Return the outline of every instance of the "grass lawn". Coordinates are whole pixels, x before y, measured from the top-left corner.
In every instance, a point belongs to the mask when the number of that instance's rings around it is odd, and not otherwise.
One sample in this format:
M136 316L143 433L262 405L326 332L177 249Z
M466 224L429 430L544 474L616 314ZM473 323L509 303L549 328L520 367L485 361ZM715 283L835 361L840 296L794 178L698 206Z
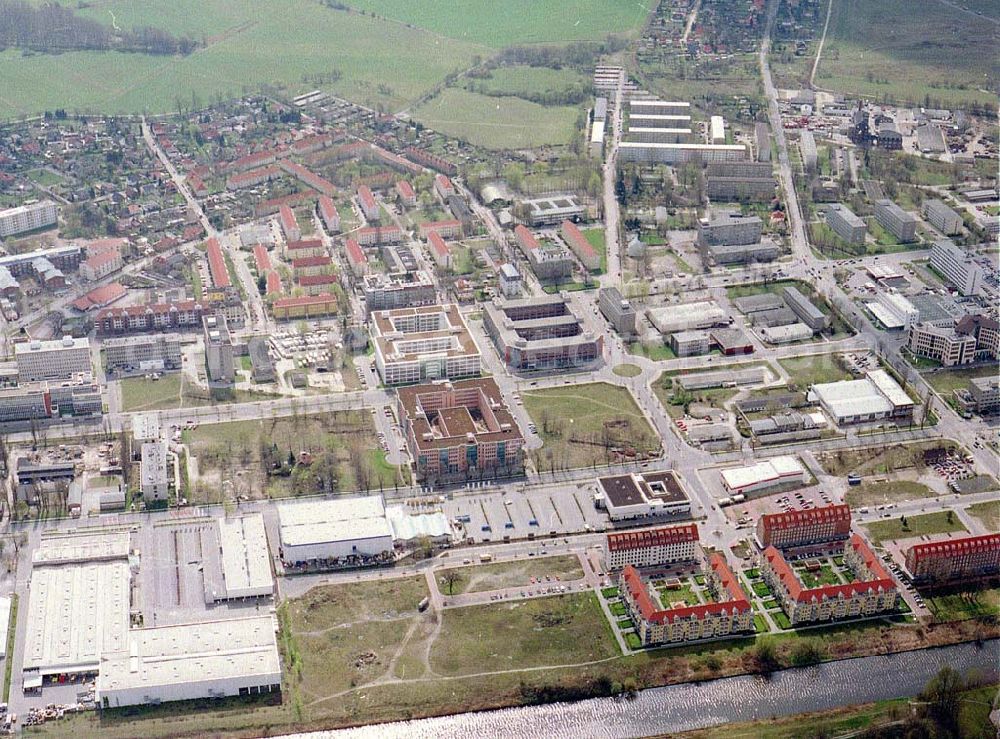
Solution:
M502 562L457 568L436 573L440 590L445 595L478 592L525 585L529 585L532 577L543 581L546 576L566 581L581 579L584 574L578 558L574 555L562 555L560 556L536 558L511 562ZM454 583L453 588L449 588L446 582L447 573L453 573L459 577Z
M762 581L753 583L752 588L754 593L762 598L767 598L773 595L768 585Z
M126 378L120 381L123 411L127 412L172 409L185 407L236 403L275 398L272 394L240 390L234 390L229 397L223 399L211 398L207 390L190 384L182 372L162 374L158 380L148 380L143 377Z
M612 371L616 375L624 377L635 377L641 374L642 370L637 365L625 363L615 366Z
M628 352L633 355L642 356L653 361L660 361L676 359L678 357L668 343L658 343L652 346L648 346L640 342L634 342L628 345Z
M1000 531L1000 501L988 501L976 504L965 508L966 512L982 521L990 531Z
M632 450L639 454L656 453L661 445L628 389L603 383L589 383L528 391L522 394L525 409L536 424L545 446L533 452L537 469L563 468L568 469L608 463L616 459L618 450L625 452Z
M833 569L828 565L822 565L819 570L813 571L809 571L803 568L796 569L796 573L802 583L807 589L825 585L834 585L842 583Z
M557 69L546 67L534 67L523 65L501 66L491 71L489 77L470 79L467 86L474 91L496 93L523 97L550 92L560 92L575 86L588 85L590 81L579 73L569 68Z
M953 440L936 440L902 445L898 444L889 447L879 446L841 450L818 455L818 459L826 472L832 475L842 476L854 473L861 475L881 475L890 474L894 471L911 468L923 464L923 451L939 448L954 450L958 447Z
M386 463L375 437L374 426L368 413L357 411L337 411L331 413L204 425L185 432L183 437L190 453L197 458L200 474L217 473L224 479L234 479L238 471L247 471L251 491L274 497L318 492L323 481L335 491L392 488L396 482L406 484L410 478L405 470ZM267 463L286 465L288 456L304 451L311 453L315 459L310 467L296 465L286 476L274 475L263 478L264 468ZM263 489L253 491L254 483Z
M507 149L568 144L574 133L579 109L569 106L543 106L517 97L492 97L451 87L445 89L438 95L414 109L412 115L414 119L433 129L476 145L491 149Z
M607 271L607 257L606 236L604 228L593 228L581 230L588 243L600 254L601 260L601 272Z
M609 627L594 593L580 593L517 602L445 610L441 615L441 630L430 656L430 666L439 675L460 675L482 671L488 663L491 669L509 669L597 660L615 656L619 649L609 633Z
M826 383L852 379L852 375L841 365L834 355L826 354L794 357L777 360L790 376L789 386L804 390L814 384Z
M609 608L612 614L616 616L622 617L628 615L628 611L624 603L617 602L609 604Z
M627 645L630 649L637 650L642 648L642 644L641 639L635 632L631 632L624 635Z
M791 622L787 615L783 611L779 611L771 614L772 618L778 627L782 629L787 629L791 628Z
M619 597L619 589L615 587L602 588L601 593L604 598L608 600L611 600Z
M753 621L754 619L755 632L759 634L760 633L764 633L768 631L769 627L768 623L765 617L761 614L754 614Z
M923 372L922 377L939 393L947 399L951 396L954 390L967 388L971 380L975 378L988 377L995 375L997 371L995 364L971 369L957 369L941 370L930 372Z
M946 594L930 595L925 594L924 598L928 607L939 621L949 621L962 620L987 616L997 617L1000 613L1000 589L981 589L979 590L959 591Z
M968 531L957 517L952 514L950 522L946 511L931 513L906 517L906 525L905 529L900 518L887 519L866 525L871 538L876 544L889 540L915 537L924 535L963 532Z
M664 608L668 609L672 607L672 604L682 603L688 606L698 605L702 602L695 593L690 584L683 581L681 587L675 589L661 588L656 588L660 601Z
M892 480L884 482L871 482L865 481L859 486L849 487L845 495L845 503L854 508L906 501L937 495L930 488L919 482L903 480Z
M4 94L0 104L0 118L63 107L71 111L119 113L175 113L179 105L199 108L217 97L237 97L264 84L285 87L294 93L319 88L365 104L402 108L438 84L451 72L469 67L473 56L489 54L489 47L463 39L442 40L437 34L381 18L338 11L311 0L286 0L280 4L262 4L246 0L148 0L140 4L122 0L82 9L81 14L108 25L152 26L206 40L206 46L185 57L86 51L57 54L25 54L13 49L0 53L0 79L4 79ZM337 81L319 83L308 81L309 75L324 75ZM538 34L544 36L546 29L565 25L540 26ZM630 15L642 12L630 5Z

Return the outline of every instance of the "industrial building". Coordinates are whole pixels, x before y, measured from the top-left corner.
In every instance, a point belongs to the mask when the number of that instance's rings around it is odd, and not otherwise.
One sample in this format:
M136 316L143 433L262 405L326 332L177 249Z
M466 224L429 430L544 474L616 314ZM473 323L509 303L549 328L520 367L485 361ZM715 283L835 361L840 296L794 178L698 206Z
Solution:
M607 533L605 540L605 564L608 570L621 570L627 565L638 568L657 567L678 562L694 560L699 556L698 546L699 540L698 528L694 523L682 525L632 531Z
M898 603L898 587L877 556L859 535L855 534L843 545L843 561L853 572L856 580L850 583L806 588L779 550L772 546L765 549L761 558L760 571L765 581L774 593L793 626L806 623L825 622L883 614L895 611Z
M511 412L507 407L496 381L491 378L407 386L397 390L397 415L413 461L415 476L419 481L430 483L488 479L523 475L524 439Z
M231 337L225 316L220 313L203 317L204 341L208 379L213 383L231 384L235 378L234 351Z
M848 243L856 245L864 243L867 232L867 226L864 221L845 206L841 204L834 203L829 205L826 212L826 224L841 238Z
M787 344L809 339L814 336L814 331L808 326L800 322L796 322L788 325L781 325L766 327L762 328L760 332L762 338L765 342L776 345Z
M811 402L817 402L837 425L874 422L894 419L902 422L911 419L915 403L900 385L884 370L879 369L868 373L861 379L815 384L810 389L806 398Z
M279 693L281 689L281 667L276 635L278 626L274 616L268 615L191 624L159 626L128 630L120 649L102 650L94 698L102 709L177 701Z
M521 205L527 210L529 222L533 227L550 226L559 224L565 220L576 221L583 219L585 215L585 207L579 203L574 195L559 195L521 201Z
M651 323L663 335L681 331L707 329L712 327L730 325L729 317L724 310L713 301L698 301L691 303L673 304L647 310L646 314Z
M387 274L375 274L365 275L361 281L366 310L369 314L373 311L416 306L430 305L436 303L436 289L429 275L421 269L415 272L399 272Z
M623 297L617 287L608 287L599 289L599 303L600 311L609 322L617 333L624 338L630 338L636 334L636 326L637 312L630 302Z
M946 236L958 235L962 232L963 220L961 216L939 199L931 199L924 201L922 208L922 214L929 224Z
M700 245L705 246L726 244L731 245L756 244L761 240L762 222L758 216L745 216L736 211L717 211L711 218L700 220L698 226L698 240Z
M940 539L929 542L915 544L908 548L905 555L906 568L914 581L941 585L953 582L963 582L1000 573L1000 534L992 533L987 535Z
M167 499L168 493L169 477L167 461L167 446L165 441L157 440L143 443L141 447L140 478L140 487L143 497L148 501L163 501Z
M688 330L674 333L670 335L670 345L675 354L679 357L697 356L709 353L711 342L711 337L708 331L698 330Z
M830 327L830 318L825 314L794 286L787 286L782 291L782 296L786 303L802 323L806 325L816 333Z
M283 503L277 505L280 545L279 556L286 565L292 565L319 562L345 566L371 564L391 560L393 549L392 531L387 519L382 498L377 496Z
M889 330L902 329L908 329L920 320L920 311L902 293L882 291L876 295L876 301L866 303L866 306L884 327Z
M212 601L252 599L272 596L274 592L274 581L271 569L271 561L265 529L263 514L259 513L225 517L216 520L221 554L221 567L222 581L218 590L211 594Z
M849 536L851 527L851 511L849 506L840 504L804 510L795 510L779 513L761 515L756 526L756 540L761 549L773 546L779 549L792 548L845 539Z
M995 412L1000 406L1000 378L993 377L980 377L971 379L967 388L956 390L955 395L958 402L965 411L983 414Z
M948 239L935 241L932 247L930 257L930 266L939 272L963 295L973 295L978 293L984 280L984 269L974 260L974 256Z
M595 505L606 510L610 519L614 521L634 520L664 516L682 516L690 513L691 504L676 475L670 471L663 472L631 473L598 478Z
M643 646L658 644L674 644L723 638L753 631L754 625L752 608L736 577L721 554L713 553L708 559L704 572L706 582L715 600L705 604L667 608L657 608L646 585L634 567L627 565L618 579L618 586L624 603L636 627L636 631Z
M735 387L744 385L759 384L766 382L769 376L768 370L763 367L752 367L745 369L729 369L679 375L678 381L681 387L688 391L692 391L717 387Z
M54 202L47 199L39 202L22 205L0 211L0 238L5 238L52 226L57 223L57 208Z
M61 339L46 341L35 340L14 344L14 356L16 363L19 383L62 380L68 379L76 375L92 375L90 342L88 338L74 338L70 336L65 336Z
M180 369L182 364L181 335L174 333L156 335L112 338L105 339L101 344L106 370L110 372L118 371L127 372L135 371L144 372Z
M385 385L396 385L439 379L455 379L478 376L481 369L481 357L480 352L456 305L450 304L372 312L371 320L372 339L375 347L375 364Z
M887 199L877 200L874 206L874 213L876 222L888 231L900 242L907 243L914 241L916 236L917 217L905 211L895 203Z
M795 456L778 456L748 466L725 469L720 472L723 485L728 492L737 495L752 495L756 493L766 493L782 486L803 486L809 479L807 470Z
M603 337L586 330L580 318L571 311L567 299L560 295L544 295L536 297L512 300L495 299L492 303L485 304L483 310L484 326L506 366L517 371L536 371L565 369L591 365L601 359L603 352Z

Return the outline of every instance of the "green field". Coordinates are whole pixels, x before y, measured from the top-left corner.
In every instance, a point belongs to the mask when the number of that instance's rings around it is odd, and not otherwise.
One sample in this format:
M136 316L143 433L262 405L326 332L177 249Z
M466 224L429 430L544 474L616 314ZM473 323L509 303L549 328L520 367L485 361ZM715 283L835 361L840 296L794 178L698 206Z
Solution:
M589 244L600 254L601 260L601 268L602 272L607 271L607 255L606 236L604 228L589 228L581 231Z
M456 88L446 88L442 92L413 111L413 117L434 130L491 149L515 148L568 143L573 135L579 111L571 106L544 106L516 97L492 97Z
M501 66L491 71L489 77L470 79L468 85L476 91L501 93L525 97L535 94L551 91L560 91L570 87L590 84L589 80L581 74L571 69L556 69L545 67L534 67L522 65Z
M385 20L331 9L314 0L285 0L279 4L257 3L246 0L150 0L140 3L112 0L81 12L110 25L112 12L119 26L148 25L205 39L206 45L185 58L95 51L27 55L13 49L0 53L0 119L61 107L70 112L161 113L176 111L179 105L201 107L220 97L235 97L268 85L299 92L318 87L361 103L399 109L424 94L448 74L468 67L475 55L489 54L489 48L459 40L444 40L432 33ZM307 81L309 75L340 76L327 85Z
M1000 588L950 592L945 594L933 594L925 595L925 600L929 609L939 621L950 621L974 618L990 617L995 618L1000 615Z
M817 87L882 99L896 100L936 107L975 102L993 107L996 101L995 27L934 0L838 0L834 4L829 30L815 81Z
M878 545L882 541L911 538L926 535L962 532L968 531L958 518L952 514L950 520L948 512L938 512L906 517L905 528L900 517L880 521L866 525L872 540Z
M584 574L578 558L574 555L563 555L508 562L503 562L458 568L437 572L438 586L442 593L446 595L478 592L513 587L531 585L531 577L541 581L548 577L569 581L580 579ZM449 587L449 575L454 579Z
M183 373L163 374L158 380L148 380L143 377L126 378L120 381L122 400L122 410L127 412L157 410L273 399L273 394L241 390L235 390L224 400L214 399L209 396L208 390L191 384Z
M967 513L979 519L991 531L1000 532L1000 501L987 501L970 506L965 509Z
M852 376L831 353L779 359L779 363L790 376L789 386L805 390L814 384L820 384L852 379Z
M634 377L639 376L642 372L641 368L636 365L628 363L620 364L614 367L612 371L615 375L625 377Z
M884 482L863 482L860 486L850 487L845 494L844 502L853 508L906 501L935 496L937 494L925 485L918 482L903 480L891 480Z
M633 449L639 453L654 452L659 448L658 439L628 389L604 383L591 383L528 391L522 394L524 407L536 424L545 445L532 453L538 470L555 468L570 469L608 463L616 458L616 450Z
M559 3L548 0L505 0L501 2L483 2L479 0L455 0L451 2L414 2L410 0L345 0L348 5L408 24L426 29L435 34L497 48L518 44L591 40L601 40L609 34L630 33L642 23L647 12L643 5L615 0L565 0Z
M922 373L922 377L939 393L943 395L946 401L955 390L967 388L972 379L977 378L995 376L997 370L995 364L971 369L950 369Z

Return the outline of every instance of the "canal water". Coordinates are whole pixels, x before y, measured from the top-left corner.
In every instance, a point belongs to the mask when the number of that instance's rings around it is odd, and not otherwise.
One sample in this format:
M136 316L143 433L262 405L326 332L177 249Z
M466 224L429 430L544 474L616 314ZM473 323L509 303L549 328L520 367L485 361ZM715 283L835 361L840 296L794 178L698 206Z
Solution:
M641 691L634 700L606 698L477 712L339 730L290 735L296 739L469 739L480 737L507 739L584 739L636 737L703 728L714 725L808 712L887 699L916 696L939 668L948 665L966 674L978 674L995 681L1000 677L1000 640L993 640L980 647L968 644L883 656L874 656L776 672L768 679L757 676L739 676L700 683L675 685Z

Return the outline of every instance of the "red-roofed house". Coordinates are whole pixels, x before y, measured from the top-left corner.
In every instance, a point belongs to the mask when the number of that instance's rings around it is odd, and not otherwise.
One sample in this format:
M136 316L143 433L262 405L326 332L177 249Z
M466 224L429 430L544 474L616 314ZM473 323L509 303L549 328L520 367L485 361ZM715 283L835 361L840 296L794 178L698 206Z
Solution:
M564 240L586 269L593 271L600 268L601 264L600 256L575 224L568 220L561 223L560 232Z
M255 262L256 272L260 275L266 275L272 268L270 257L265 247L261 244L257 244L253 246L253 251Z
M451 266L451 255L446 243L440 234L436 231L430 231L427 237L428 246L432 257L437 265L443 269L449 269Z
M380 216L380 210L377 202L371 190L368 186L362 185L357 189L357 201L362 212L366 220L371 221L378 221Z
M306 185L327 196L334 194L336 191L336 187L333 183L303 166L288 159L284 159L279 162L279 167Z
M363 246L372 246L390 243L399 243L402 239L402 232L398 226L392 225L386 226L366 227L358 230L355 235L358 243Z
M861 536L854 534L844 545L843 555L845 564L853 570L856 580L849 583L806 588L780 551L771 545L761 555L760 569L762 576L776 596L793 625L805 623L871 616L896 610L899 591L896 583Z
M368 260L357 241L349 238L345 243L345 251L348 262L354 275L358 277L362 276L368 272Z
M525 255L534 250L540 248L540 244L532 233L525 226L518 224L514 230L514 235L520 249Z
M447 176L442 174L436 174L434 182L434 187L436 192L442 200L447 201L448 196L455 194L455 189L453 184Z
M682 643L721 638L754 630L753 612L749 602L723 556L717 553L710 557L704 572L709 590L717 601L693 606L683 605L672 608L658 608L650 594L638 571L627 564L619 578L619 588L623 602L630 613L643 646L658 644ZM661 598L669 598L669 591L662 591Z
M336 274L321 274L319 275L306 275L298 278L298 284L304 291L307 295L314 296L326 293L332 293L334 286L340 283Z
M457 239L463 237L463 229L461 221L455 220L447 220L443 221L430 221L419 224L419 232L421 237L427 239L429 232L436 232L445 238Z
M610 570L617 570L629 565L636 567L653 567L681 561L697 559L699 536L697 527L694 523L678 526L662 527L651 529L616 532L607 534L605 548L605 565Z
M808 545L848 538L851 526L851 511L848 505L831 505L818 508L762 515L759 519L756 528L756 539L761 548L772 546L781 549Z
M285 252L286 259L293 261L300 258L322 256L326 254L326 249L321 239L309 239L308 240L290 241L286 241Z
M288 205L281 205L279 208L279 215L281 227L287 241L297 241L301 239L301 231L294 213Z
M291 261L293 276L297 278L304 275L324 274L332 270L332 259L328 256L323 256L307 257Z
M401 180L396 183L396 191L401 204L406 207L415 207L417 203L417 199L416 194L409 182Z
M89 281L96 281L122 268L123 262L119 249L111 248L94 254L80 264L79 271L81 277Z
M281 298L275 301L272 307L272 313L275 318L280 320L287 319L306 318L329 315L338 311L338 302L336 296L328 294L287 298Z
M279 178L281 175L281 171L279 167L275 165L268 166L254 169L243 172L234 173L227 178L226 185L227 189L232 191L250 187Z
M320 216L325 226L330 233L338 233L341 229L341 223L339 213L332 199L328 196L324 195L319 198L318 205Z
M206 243L206 250L211 280L214 287L219 288L224 288L229 287L231 283L229 274L219 241L214 237L210 237Z
M272 270L267 273L266 282L266 295L270 297L279 296L282 292L282 284L280 276L276 270Z
M907 569L915 581L943 583L960 579L972 579L997 574L1000 570L1000 534L993 534L947 539L913 545L906 551L905 560Z

